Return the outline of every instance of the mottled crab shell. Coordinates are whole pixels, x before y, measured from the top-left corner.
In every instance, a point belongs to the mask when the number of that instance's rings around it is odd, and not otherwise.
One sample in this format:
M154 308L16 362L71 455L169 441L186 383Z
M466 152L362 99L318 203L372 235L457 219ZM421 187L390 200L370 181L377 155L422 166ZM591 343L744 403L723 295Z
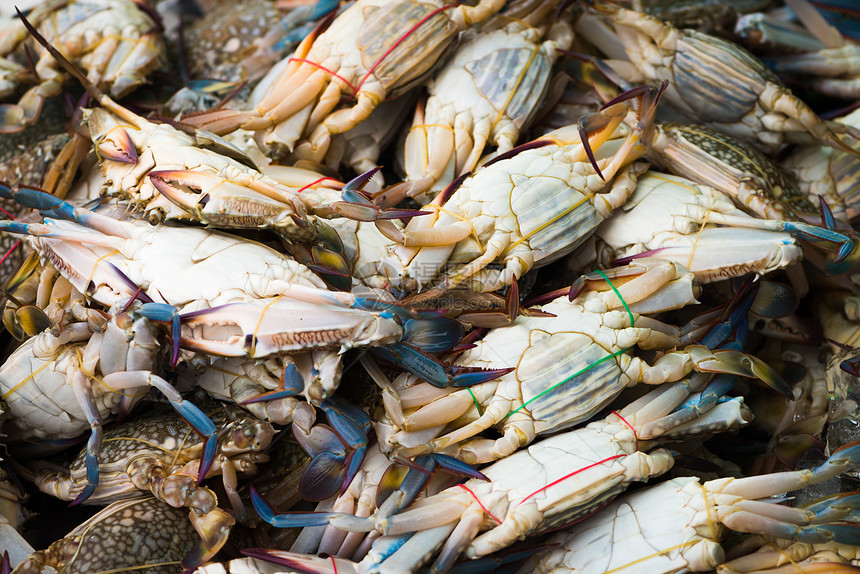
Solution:
M798 213L817 215L817 209L801 191L795 179L763 153L747 143L703 125L673 124L659 126L649 157L662 164L673 173L716 188L733 198L738 203L754 210L753 199L756 203L772 206L773 212L759 215L784 219L795 219ZM754 190L755 198L740 198L738 192L742 186Z
M48 550L35 553L15 569L15 574L40 574L46 571L55 571L61 574L80 574L84 573L134 571L151 564L145 571L151 574L175 574L179 569L179 563L199 540L185 510L173 507L154 498L149 497L117 502L107 507L51 546Z
M190 462L200 458L203 452L203 441L181 416L174 413L156 417L139 418L119 425L104 434L104 445L99 456L99 484L88 503L105 504L128 496L139 491L129 475L129 463L138 456L157 457L162 461L163 471L169 474ZM274 432L270 424L257 420L237 409L233 412L237 419L230 421L226 409L220 408L207 414L220 430L219 450L220 456L231 457L261 450L270 443ZM37 474L36 482L41 490L72 501L87 484L86 450L82 450L70 466L68 473L50 471Z

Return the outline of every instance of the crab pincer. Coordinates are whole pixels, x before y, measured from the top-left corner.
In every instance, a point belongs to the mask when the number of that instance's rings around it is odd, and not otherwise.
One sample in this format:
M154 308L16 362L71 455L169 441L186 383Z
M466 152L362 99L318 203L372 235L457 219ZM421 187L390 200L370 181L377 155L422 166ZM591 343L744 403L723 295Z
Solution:
M410 467L399 487L387 497L378 509L374 517L359 517L337 512L301 512L277 513L251 485L251 498L253 506L262 519L276 527L283 528L298 526L321 526L331 524L340 529L357 532L363 532L377 520L396 514L412 504L431 476L438 469L464 477L482 480L488 480L486 476L469 465L451 456L441 454L421 455L412 461L399 460Z

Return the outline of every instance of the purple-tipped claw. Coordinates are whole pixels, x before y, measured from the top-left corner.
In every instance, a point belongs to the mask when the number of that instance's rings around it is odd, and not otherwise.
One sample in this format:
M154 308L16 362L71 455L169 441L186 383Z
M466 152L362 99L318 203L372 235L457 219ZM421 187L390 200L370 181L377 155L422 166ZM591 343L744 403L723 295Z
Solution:
M487 369L468 367L455 366L450 367L452 374L450 385L456 387L467 387L496 379L516 370L515 367L496 369Z
M243 555L282 566L289 570L311 574L354 574L358 571L355 563L345 559L322 554L312 556L271 549L253 548L241 550Z
M840 362L840 369L849 374L856 377L860 377L860 372L857 368L857 365L860 360L856 359L852 359Z
M585 287L586 283L585 277L581 276L572 282L568 292L568 300L571 302L577 298L581 293Z
M342 188L344 191L351 190L355 191L362 190L364 187L381 168L378 166L367 171L359 175L348 182Z
M577 126L583 148L592 166L601 180L605 181L605 178L598 165L592 149L589 142L585 127L581 124Z
M836 223L835 218L829 206L823 196L819 195L818 196L820 206L822 223L827 230L836 231Z
M544 140L538 139L518 146L504 153L498 155L484 163L481 167L487 167L504 160L509 159L526 150L535 149L549 145L553 145L554 141L548 139Z
M97 487L91 484L87 484L84 488L78 495L69 505L73 507L81 504L91 497Z

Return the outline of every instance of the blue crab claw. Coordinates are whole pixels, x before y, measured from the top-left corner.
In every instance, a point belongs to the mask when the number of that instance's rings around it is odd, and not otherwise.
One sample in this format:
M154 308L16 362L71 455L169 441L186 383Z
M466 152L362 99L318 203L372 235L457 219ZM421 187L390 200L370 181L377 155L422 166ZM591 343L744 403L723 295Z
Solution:
M379 506L378 514L385 516L390 516L410 505L416 498L434 472L438 469L465 478L474 478L485 481L489 480L484 474L476 470L470 465L451 456L437 453L419 455L412 461L400 458L394 459L399 463L409 468L399 488Z
M70 506L76 506L86 501L95 491L99 483L99 461L98 456L102 440L103 432L100 425L92 432L88 441L86 452L86 468L87 484L74 500L70 504Z
M11 562L8 551L4 550L3 554L2 563L0 566L0 574L11 574L12 569Z
M825 264L824 270L827 275L834 276L844 275L855 269L860 262L860 241L852 233L852 238L847 242L842 244L839 251L835 257L827 257Z
M758 282L754 282L751 277L738 287L731 302L723 307L714 310L692 320L683 329L685 334L683 339L684 343L694 341L713 349L728 341L734 331L736 339L739 328L747 325L747 315L754 301L758 286Z
M855 546L860 544L860 526L848 524L823 524L803 527L791 526L787 526L784 530L789 536L779 536L813 544L823 544L831 542Z
M240 551L245 556L265 561L285 567L292 571L301 572L309 574L358 574L358 566L355 562L325 554L314 556L273 549L250 548Z
M847 264L856 259L856 235L850 231L839 232L824 227L820 227L800 222L785 222L785 230L805 240L815 243L834 244L838 247L832 260L828 259L827 274L840 274L833 272L841 269L845 266L838 264L843 263Z
M817 513L813 522L819 524L840 521L847 519L853 519L857 511L860 511L860 494L847 495L837 494L838 495L828 497L823 500L817 501L812 504L806 506L805 508Z
M171 323L172 352L171 361L171 367L174 368L178 361L180 348L181 328L181 319L177 309L172 305L161 303L150 302L142 304L138 312L143 316L153 321L167 322Z
M860 465L860 441L856 441L843 446L835 452L820 466L814 472L814 480L820 480L820 477L827 477L836 476L856 466Z
M218 446L218 439L217 428L207 415L197 407L188 401L182 400L178 402L171 400L175 410L179 413L194 430L200 436L205 439L204 449L201 456L198 476L196 481L199 485L206 477L214 461Z
M349 486L345 478L346 467L344 463L347 457L345 450L339 453L324 451L314 456L309 463L299 482L299 494L303 499L315 502L327 499L342 490L343 486Z
M354 220L366 222L389 219L397 219L429 214L431 212L400 209L383 209L372 201L372 196L362 190L368 181L381 169L376 167L358 176L345 184L342 190L343 201L334 202L332 206L334 211L340 215Z
M445 388L450 386L463 387L470 386L497 378L511 372L513 368L499 369L485 369L468 367L452 366L445 364L416 348L402 342L386 347L374 347L369 350L382 359L394 364L414 374L423 380L441 388Z
M128 229L115 219L89 210L84 208L76 207L46 192L36 188L19 186L11 187L4 183L0 188L0 197L11 199L24 206L38 209L46 216L44 224L52 222L47 217L53 217L77 223L109 235L124 238L130 237ZM94 234L87 232L86 234L72 230L46 230L47 225L34 224L30 226L14 226L7 228L8 232L69 239L75 241L85 241L94 239Z
M84 225L89 225L93 220L98 221L101 216L94 215L91 211L74 206L57 197L37 188L25 186L11 186L5 182L0 181L0 197L14 201L19 205L38 210L45 216L71 221Z
M373 522L371 518L359 518L348 514L327 512L301 512L275 513L274 509L269 505L251 483L250 492L252 505L262 520L278 528L286 528L316 526L324 526L335 521L340 529L357 532L368 532L373 530Z
M720 374L713 378L701 392L690 396L677 406L671 414L659 419L659 425L645 424L637 436L646 440L653 435L652 428L663 434L667 428L672 428L692 420L710 410L734 387L736 380L736 375ZM702 372L701 376L708 376Z

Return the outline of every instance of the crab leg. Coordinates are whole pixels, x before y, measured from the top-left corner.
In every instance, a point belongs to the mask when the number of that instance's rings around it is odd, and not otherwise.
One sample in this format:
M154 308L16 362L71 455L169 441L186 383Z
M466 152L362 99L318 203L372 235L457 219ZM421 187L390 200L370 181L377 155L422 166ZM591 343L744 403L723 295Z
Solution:
M85 501L93 494L99 483L99 456L101 449L103 434L102 421L86 376L79 370L75 370L72 376L71 384L76 397L84 412L91 428L91 434L88 440L86 452L87 485L71 504L77 505Z
M199 408L183 398L173 386L161 377L148 371L125 371L105 375L102 380L103 385L113 390L136 388L150 386L157 388L171 403L174 408L205 441L204 451L201 459L199 473L197 479L198 485L206 476L214 460L218 443L217 426Z

